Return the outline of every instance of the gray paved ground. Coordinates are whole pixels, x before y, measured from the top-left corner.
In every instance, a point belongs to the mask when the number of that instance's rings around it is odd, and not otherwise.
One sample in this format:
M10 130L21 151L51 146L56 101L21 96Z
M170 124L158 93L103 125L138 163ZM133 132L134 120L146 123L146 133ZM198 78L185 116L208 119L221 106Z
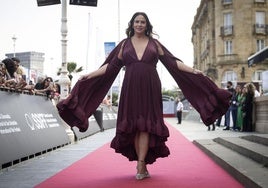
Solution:
M258 135L258 133L252 132L245 132L231 131L233 130L227 131L223 131L224 126L218 127L216 125L216 127L215 131L208 131L206 126L202 123L198 121L194 121L186 120L182 121L182 124L176 124L176 118L166 118L165 120L172 125L184 135L187 139L191 141L195 140L204 139L211 139L219 137L236 137L248 135Z
M91 152L97 149L103 145L109 142L113 137L115 133L115 129L111 129L96 134L72 144L58 149L46 154L29 160L19 164L0 171L0 188L29 188L33 187L44 180L65 168L74 162L82 158ZM201 122L195 121L183 120L181 125L176 124L176 118L166 118L165 120L171 125L180 131L185 137L191 141L199 139L210 139L218 137L235 137L249 134L250 133L245 133L230 131L222 131L223 127L218 128L214 131L207 131L207 128Z

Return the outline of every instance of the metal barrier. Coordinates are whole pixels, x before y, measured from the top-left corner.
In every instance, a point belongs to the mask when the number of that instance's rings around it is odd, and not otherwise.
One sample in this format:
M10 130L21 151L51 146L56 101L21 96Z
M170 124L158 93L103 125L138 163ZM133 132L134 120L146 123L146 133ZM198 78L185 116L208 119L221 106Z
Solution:
M52 102L45 97L41 96L34 96L23 94L13 91L0 91L0 151L1 149L0 158L1 169L17 163L42 154L55 149L71 143L63 125L64 123L59 116L56 108L52 103Z

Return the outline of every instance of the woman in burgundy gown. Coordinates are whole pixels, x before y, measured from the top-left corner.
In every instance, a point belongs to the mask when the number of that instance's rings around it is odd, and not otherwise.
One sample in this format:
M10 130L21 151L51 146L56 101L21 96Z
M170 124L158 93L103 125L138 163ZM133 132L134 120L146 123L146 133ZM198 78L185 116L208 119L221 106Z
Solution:
M169 136L169 132L163 120L161 84L156 67L158 60L162 62L176 81L186 97L200 114L203 121L206 125L209 125L225 113L228 108L230 96L229 92L218 88L210 79L203 75L200 71L187 66L169 52L160 42L153 38L152 26L146 14L142 12L136 12L129 22L129 26L126 32L127 38L119 43L99 69L82 77L76 84L68 98L60 102L57 106L61 117L71 126L77 126L81 131L85 131L88 126L88 119L99 105L109 89L120 69L125 66L125 75L121 91L116 129L116 134L111 143L111 147L117 152L125 156L131 161L137 161L137 170L136 179L143 179L150 176L146 165L154 163L158 157L167 157L170 153L168 148L165 144Z

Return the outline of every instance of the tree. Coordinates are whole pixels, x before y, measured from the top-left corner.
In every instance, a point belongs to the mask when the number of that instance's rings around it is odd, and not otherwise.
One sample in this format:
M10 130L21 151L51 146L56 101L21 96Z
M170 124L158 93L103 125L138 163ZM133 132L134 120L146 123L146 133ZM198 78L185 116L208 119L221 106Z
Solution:
M71 82L73 77L72 75L73 73L77 73L83 71L83 67L82 66L78 68L77 69L77 64L74 62L67 62L67 66L68 76ZM58 77L61 73L61 69L62 70L60 67L57 73Z
M178 97L182 97L183 95L181 91L178 87L174 87L174 88L170 90L162 89L162 95L166 95L174 98L174 99Z
M113 105L118 106L118 94L116 93L112 93L112 103Z

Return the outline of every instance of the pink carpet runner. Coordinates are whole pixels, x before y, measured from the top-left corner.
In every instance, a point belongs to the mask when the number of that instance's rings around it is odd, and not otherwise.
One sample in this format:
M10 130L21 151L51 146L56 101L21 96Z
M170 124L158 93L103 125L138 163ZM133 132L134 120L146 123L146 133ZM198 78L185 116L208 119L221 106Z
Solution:
M136 162L130 162L123 156L114 152L114 150L109 147L109 143L95 151L58 173L36 186L36 188L109 188L142 188L146 187L155 188L216 188L227 188L225 187L239 188L243 186L215 163L192 143L185 138L181 133L171 126L168 127L170 131L170 136L167 144L170 150L171 154L169 157L159 159L152 165L147 166L152 178L141 180L135 180L136 166Z

